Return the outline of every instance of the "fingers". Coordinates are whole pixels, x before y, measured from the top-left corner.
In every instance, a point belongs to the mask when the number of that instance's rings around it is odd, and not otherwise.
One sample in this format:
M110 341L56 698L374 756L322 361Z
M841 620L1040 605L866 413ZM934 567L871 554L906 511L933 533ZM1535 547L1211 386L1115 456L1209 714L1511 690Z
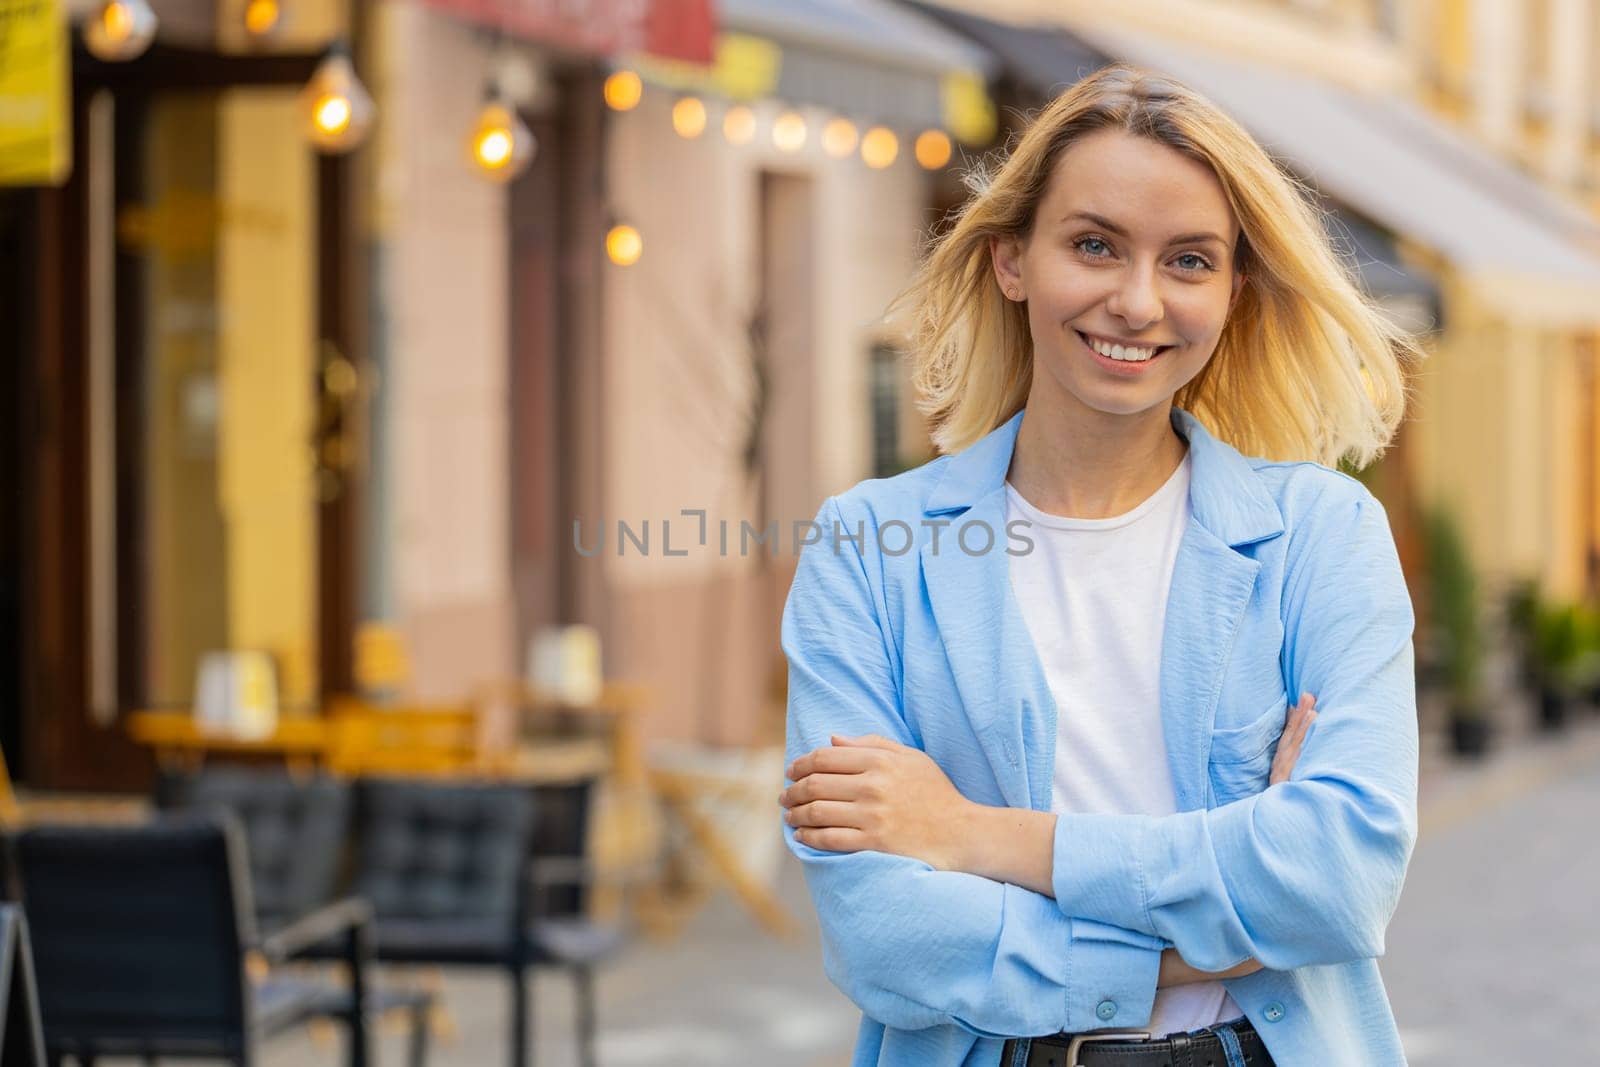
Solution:
M825 851L842 852L857 852L870 848L867 837L861 830L839 827L826 828L799 828L793 831L797 841L809 847Z
M831 743L835 746L861 747L894 750L907 747L879 735L870 734L853 738L840 735L830 735Z
M1289 780L1300 754L1304 739L1317 715L1314 709L1314 698L1309 694L1302 694L1299 703L1290 709L1284 730L1273 759L1269 775L1269 785Z
M785 777L794 782L814 773L858 774L874 766L881 757L880 751L874 747L831 747L818 749L797 758L785 771Z
M848 802L830 801L816 801L799 805L786 811L784 817L789 825L799 827L834 827L861 828L861 807Z
M838 774L814 773L801 778L780 793L779 801L784 807L791 807L818 800L838 800L849 801L857 799L862 795L863 788L860 774Z

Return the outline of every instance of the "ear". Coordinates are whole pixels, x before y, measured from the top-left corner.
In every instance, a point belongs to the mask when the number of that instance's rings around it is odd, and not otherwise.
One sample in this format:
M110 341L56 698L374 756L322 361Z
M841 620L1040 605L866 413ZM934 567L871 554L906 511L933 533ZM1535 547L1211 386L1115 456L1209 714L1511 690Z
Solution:
M1002 293L1012 300L1021 301L1027 298L1026 286L1021 271L1022 243L1015 237L991 237L989 243L992 263L997 281Z

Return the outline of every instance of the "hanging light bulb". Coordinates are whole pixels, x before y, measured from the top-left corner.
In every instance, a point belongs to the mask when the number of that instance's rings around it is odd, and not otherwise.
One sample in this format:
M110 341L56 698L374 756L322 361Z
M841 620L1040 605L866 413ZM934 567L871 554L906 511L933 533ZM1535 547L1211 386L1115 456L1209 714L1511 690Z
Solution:
M680 99L674 104L671 115L674 128L678 135L686 139L694 139L700 136L706 128L708 117L705 105L698 97L687 96Z
M89 51L99 59L115 62L132 60L143 54L150 46L159 22L146 0L108 0L97 7L84 26L84 40Z
M469 151L474 164L482 175L496 181L507 182L526 170L537 149L533 134L511 106L492 87L469 140Z
M898 140L894 133L885 127L879 126L870 129L863 135L861 143L861 154L865 164L874 169L884 169L891 165L898 155Z
M753 111L748 106L737 105L730 108L725 112L723 122L723 133L728 142L735 145L745 145L750 143L755 134L757 121Z
M779 150L789 153L798 152L804 145L807 138L807 127L804 119L798 112L788 111L778 116L772 128L772 141Z
M642 80L636 72L629 70L619 70L608 76L603 83L603 96L608 106L617 111L628 111L637 106L642 98Z
M357 77L347 48L340 42L330 46L326 55L300 93L299 101L307 121L308 136L321 151L334 153L349 151L363 140L373 119L375 109L371 98Z
M605 244L608 257L615 264L625 267L630 266L637 262L642 253L642 238L640 233L635 227L625 224L613 225L606 235Z
M283 9L279 0L245 0L242 17L244 28L251 38L259 40L273 36L282 24Z
M843 117L836 117L829 120L824 126L821 137L822 147L829 156L835 158L849 157L855 150L859 139L859 133L854 123Z

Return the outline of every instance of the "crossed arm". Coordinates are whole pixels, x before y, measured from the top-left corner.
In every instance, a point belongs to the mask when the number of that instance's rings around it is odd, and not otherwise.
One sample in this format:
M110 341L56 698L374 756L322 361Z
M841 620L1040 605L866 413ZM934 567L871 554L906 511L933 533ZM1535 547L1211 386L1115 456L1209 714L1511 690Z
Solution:
M1054 898L1054 841L1057 816L1049 812L974 803L961 794L936 763L921 750L875 735L848 738L833 736L832 747L816 749L796 759L784 773L794 783L779 794L786 824L795 829L795 840L819 850L845 852L872 850L919 859L940 870L964 872ZM1287 711L1286 724L1271 765L1269 786L1288 781L1316 712L1310 693ZM1246 975L1262 968L1254 958L1222 971L1203 971L1189 965L1175 948L1162 951L1157 988Z
M926 858L878 850L834 851L785 825L788 846L801 858L819 914L827 973L869 1016L908 1030L950 1023L996 1037L1146 1023L1158 981L1184 978L1183 960L1213 975L1256 962L1274 970L1378 956L1415 835L1415 725L1410 652L1411 615L1387 526L1375 501L1364 496L1323 524L1317 553L1291 569L1284 596L1286 631L1302 636L1286 648L1286 677L1317 694L1323 719L1303 747L1291 778L1256 796L1215 809L1158 818L1129 815L1045 815L993 809L973 831L979 845L995 846L966 865L1017 879L1004 881L963 870L949 857ZM833 735L875 735L911 747L890 665L890 646L878 622L884 608L856 553L812 549L803 556L784 614L783 643L790 665L788 756L794 760L828 745ZM837 501L828 501L818 521L840 520ZM1095 1012L1110 1002L1112 1018Z

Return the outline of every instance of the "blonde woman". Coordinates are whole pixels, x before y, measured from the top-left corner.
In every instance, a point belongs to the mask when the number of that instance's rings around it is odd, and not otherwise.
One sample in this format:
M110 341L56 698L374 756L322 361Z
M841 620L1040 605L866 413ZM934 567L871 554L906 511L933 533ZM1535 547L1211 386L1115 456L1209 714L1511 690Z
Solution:
M864 482L823 504L785 607L782 638L790 669L785 836L804 867L820 921L827 974L862 1010L856 1065L1385 1065L1405 1062L1377 964L1415 840L1417 749L1410 604L1382 506L1357 482L1331 468L1343 457L1363 465L1385 449L1404 411L1403 364L1419 353L1352 285L1309 200L1235 122L1188 88L1120 64L1081 81L1041 112L935 245L908 294L919 386L944 456L895 478Z

